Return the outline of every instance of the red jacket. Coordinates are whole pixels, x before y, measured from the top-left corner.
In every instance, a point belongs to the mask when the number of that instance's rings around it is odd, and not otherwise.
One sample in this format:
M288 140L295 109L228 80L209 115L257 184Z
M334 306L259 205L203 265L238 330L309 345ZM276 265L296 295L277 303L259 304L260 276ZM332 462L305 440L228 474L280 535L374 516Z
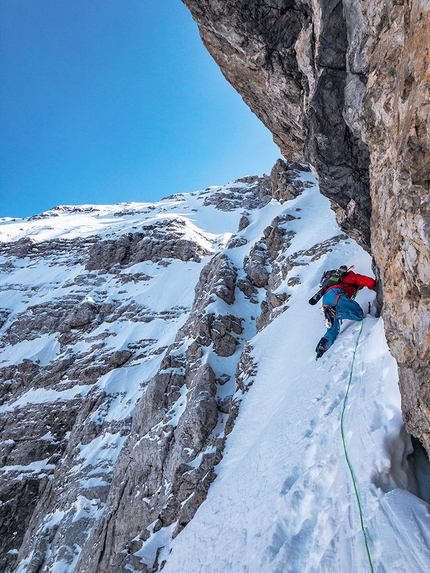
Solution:
M376 284L374 279L364 275L357 274L351 271L349 271L341 280L340 282L335 284L327 289L328 290L335 288L342 288L346 293L349 298L353 297L359 288L364 287L374 290Z

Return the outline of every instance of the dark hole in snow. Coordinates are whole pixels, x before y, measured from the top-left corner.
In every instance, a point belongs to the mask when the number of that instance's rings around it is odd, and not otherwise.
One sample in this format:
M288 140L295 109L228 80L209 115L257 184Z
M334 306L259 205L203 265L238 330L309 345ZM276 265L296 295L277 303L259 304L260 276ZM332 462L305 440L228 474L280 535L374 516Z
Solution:
M412 492L423 500L430 504L430 461L424 448L418 439L411 437L414 450L408 457L411 474L416 483L416 492Z
M387 458L382 460L381 469L373 475L372 481L376 487L386 493L398 488L408 491L417 497L430 504L430 462L426 452L420 442L407 432L404 423L399 429L399 433L386 439L385 444Z

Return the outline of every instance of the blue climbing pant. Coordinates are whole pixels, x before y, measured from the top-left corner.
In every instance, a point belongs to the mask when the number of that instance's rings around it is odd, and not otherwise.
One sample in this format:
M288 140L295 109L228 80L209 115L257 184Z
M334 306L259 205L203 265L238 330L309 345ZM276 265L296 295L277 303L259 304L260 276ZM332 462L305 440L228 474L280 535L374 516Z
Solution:
M335 288L327 292L323 297L322 301L323 305L327 305L335 308L336 313L333 325L326 332L324 336L329 342L328 348L333 344L339 333L342 320L352 320L359 321L363 319L364 314L359 304L348 297L342 289Z

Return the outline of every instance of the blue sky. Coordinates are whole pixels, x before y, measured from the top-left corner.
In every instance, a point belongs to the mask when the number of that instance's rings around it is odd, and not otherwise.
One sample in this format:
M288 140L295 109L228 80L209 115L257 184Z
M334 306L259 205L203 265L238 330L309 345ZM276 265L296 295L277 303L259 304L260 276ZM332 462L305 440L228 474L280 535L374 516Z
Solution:
M269 133L226 81L203 45L190 14L180 0L0 0L0 216L26 217L60 204L113 203L124 201L156 201L171 193L193 191L246 175L267 173L280 155Z

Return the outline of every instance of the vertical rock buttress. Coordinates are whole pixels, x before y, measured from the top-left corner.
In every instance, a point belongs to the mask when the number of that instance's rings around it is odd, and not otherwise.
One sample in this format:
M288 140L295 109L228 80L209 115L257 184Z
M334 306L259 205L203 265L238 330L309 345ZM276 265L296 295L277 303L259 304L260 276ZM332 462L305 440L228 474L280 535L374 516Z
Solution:
M227 3L216 0L184 0L198 24L203 42L220 67L225 77L240 94L252 110L269 129L282 153L287 159L308 162L317 174L323 194L334 201L341 227L368 249L370 239L369 154L359 129L344 120L345 101L350 74L347 66L348 32L341 0L317 2L255 0L257 1L234 0ZM359 76L355 81L362 92L362 81Z
M322 193L330 198L341 228L372 253L383 299L383 312L390 348L399 365L403 414L408 430L420 439L430 454L430 385L429 381L430 325L430 207L429 203L430 171L429 96L430 4L429 0L376 0L369 2L362 0L232 0L183 0L198 25L203 42L226 78L240 94L246 103L272 133L284 157L291 160L308 162L319 180Z
M430 455L430 197L430 130L429 126L430 106L430 2L421 0L417 2L393 2L368 15L370 29L378 36L373 49L369 54L369 71L365 104L366 134L372 159L371 180L371 194L373 207L371 237L372 251L379 267L384 291L384 317L390 348L398 363L403 414L408 430L420 439Z

